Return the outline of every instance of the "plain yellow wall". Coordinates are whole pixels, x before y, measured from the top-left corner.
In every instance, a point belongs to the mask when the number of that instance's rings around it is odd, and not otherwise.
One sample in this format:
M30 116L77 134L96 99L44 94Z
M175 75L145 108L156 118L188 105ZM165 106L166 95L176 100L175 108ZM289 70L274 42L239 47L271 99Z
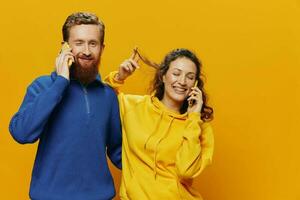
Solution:
M23 0L1 2L0 13L0 64L1 68L0 163L0 199L19 200L28 199L28 194L31 172L37 145L20 145L14 142L8 131L8 124L12 115L17 111L25 93L27 85L38 76L50 73L53 69L55 59L60 47L62 23L69 14L76 11L91 11L100 16L106 24L106 46L101 65L101 72L103 76L118 67L119 63L130 55L132 49L136 44L150 58L159 62L169 50L178 47L185 47L194 50L203 61L205 74L207 78L206 88L210 98L210 104L215 108L215 119L213 123L215 134L215 146L214 162L196 181L195 185L206 200L300 200L300 117L300 0L251 0L246 1L232 0L212 0L208 1L190 0L180 1L162 0L142 1L135 0L61 1ZM147 66L143 66L127 83L123 91L134 93L144 94L153 73ZM117 188L119 185L120 172L113 168Z

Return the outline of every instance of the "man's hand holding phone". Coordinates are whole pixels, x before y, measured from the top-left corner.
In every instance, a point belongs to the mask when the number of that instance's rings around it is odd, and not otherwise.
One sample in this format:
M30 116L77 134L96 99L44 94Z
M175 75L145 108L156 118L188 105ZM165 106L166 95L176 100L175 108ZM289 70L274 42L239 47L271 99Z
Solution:
M63 44L60 52L56 59L56 70L57 74L62 76L69 80L69 68L72 64L74 61L74 57L71 51L73 50L69 47L69 46L67 42L64 42Z

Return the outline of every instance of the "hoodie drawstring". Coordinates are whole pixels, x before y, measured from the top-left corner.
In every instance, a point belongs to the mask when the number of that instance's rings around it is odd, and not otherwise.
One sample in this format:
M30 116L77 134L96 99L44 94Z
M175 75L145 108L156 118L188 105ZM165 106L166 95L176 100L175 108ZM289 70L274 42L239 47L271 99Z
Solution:
M158 147L162 140L166 138L168 136L169 130L173 122L174 118L173 116L169 116L172 117L172 118L169 123L167 129L164 133L157 141L154 148L154 165L153 169L155 180L156 178L158 165L157 167L157 159ZM147 149L147 145L151 138L154 137L154 136L158 129L161 121L164 115L164 114L162 111L158 120L155 128L151 135L148 137L145 143L144 147L145 151Z
M149 142L150 138L154 136L155 132L156 133L160 123L159 123L162 119L163 115L163 111L162 113L161 111L159 119L157 120L155 129L154 130L149 136L146 141L144 145L144 148L146 151L147 147L147 143Z
M154 174L156 180L157 170L157 159L158 147L162 140L166 138L168 136L169 130L174 119L173 115L172 118L170 122L169 123L167 130L166 130L164 135L159 139L155 147L154 163Z

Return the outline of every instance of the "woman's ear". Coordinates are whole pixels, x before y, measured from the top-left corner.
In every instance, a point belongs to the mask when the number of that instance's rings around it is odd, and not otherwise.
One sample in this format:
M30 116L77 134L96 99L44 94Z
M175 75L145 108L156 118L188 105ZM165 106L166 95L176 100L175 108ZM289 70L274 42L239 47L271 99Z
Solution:
M162 78L162 82L165 83L166 75L163 75Z

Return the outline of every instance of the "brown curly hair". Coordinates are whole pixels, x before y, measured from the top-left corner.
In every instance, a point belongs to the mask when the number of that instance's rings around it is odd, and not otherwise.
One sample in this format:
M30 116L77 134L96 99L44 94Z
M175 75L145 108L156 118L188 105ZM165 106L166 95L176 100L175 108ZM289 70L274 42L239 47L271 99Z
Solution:
M98 18L95 14L84 12L76 12L67 17L67 18L62 28L63 40L63 41L67 42L69 38L69 32L71 28L72 27L76 25L86 24L97 25L99 26L100 34L100 40L101 46L104 42L105 31L105 27L104 23L100 20Z

